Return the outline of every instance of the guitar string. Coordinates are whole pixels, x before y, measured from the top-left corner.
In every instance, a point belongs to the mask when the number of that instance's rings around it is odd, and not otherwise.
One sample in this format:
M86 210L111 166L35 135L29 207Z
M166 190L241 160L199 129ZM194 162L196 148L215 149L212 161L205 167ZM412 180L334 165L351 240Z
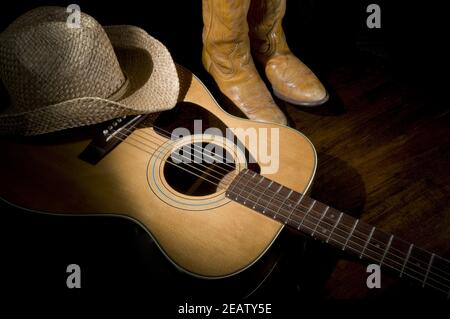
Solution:
M416 260L419 261L420 264L428 263L427 262L414 257L415 256L410 256L412 257ZM392 247L392 252L394 249L396 250L402 253L404 253L403 252L399 250L394 247ZM384 245L386 244L380 241L376 240L376 238L374 238L376 241ZM432 268L439 270L441 270L435 266ZM341 224L344 226L350 228L350 227L344 224ZM210 183L217 185L216 183L212 182ZM438 256L439 258L444 260L444 261L446 260ZM362 233L358 231L360 233L365 235L367 234ZM402 240L398 238L397 238L397 240ZM195 176L197 176L199 177L196 173ZM277 200L279 199L274 198ZM358 238L361 239L362 241L362 238ZM448 279L443 278L446 280ZM443 273L445 272L443 271L442 271ZM158 145L157 142L156 144ZM150 135L149 133L148 135ZM318 211L317 213L319 213ZM381 249L380 247L379 249ZM390 254L392 254L391 252ZM446 272L445 274L447 274Z
M211 160L216 161L220 164L231 167L230 168L230 170L234 170L234 166L223 161L219 161L226 159L221 156L217 154L214 154L219 157L213 157L211 151L208 152L211 154L204 154L203 152L203 156L208 156ZM196 156L196 152L197 153L201 152L198 148L195 142L191 144L189 144L189 149L194 152L191 152L193 156L194 157L202 160L204 159L200 156ZM221 176L223 177L229 173L230 171L223 167L219 166L216 166L224 171L224 172ZM154 142L148 139L149 138L144 137L139 134L135 134L139 137L145 140L149 141L153 143ZM160 139L164 144L168 140L164 140ZM161 137L155 132L158 139ZM183 148L188 145L182 145ZM146 134L150 136L150 135L151 134L147 133ZM173 141L174 140L169 139L169 141ZM205 148L201 150L205 151ZM175 143L177 140L174 141ZM194 146L194 148L191 147ZM136 131L139 132L141 131Z
M193 172L173 162L167 161L164 162L167 163L185 171L210 183L215 186L217 186L221 184L216 182L208 179L203 176ZM148 154L152 155L155 153L150 152L147 150L135 144L123 139L119 138L116 136L113 138L117 138L126 143L135 147ZM186 164L186 165L203 173L203 171L198 168L195 167L188 164ZM152 151L160 151L162 150L156 148ZM219 190L226 190L225 186L221 189L218 187ZM149 145L143 144L147 146ZM137 142L139 142L138 139ZM156 158L158 158L157 155ZM130 138L129 136L128 139ZM219 180L222 181L224 180Z
M361 252L357 249L353 248L349 243L354 244L359 247L363 247L363 246L351 240L347 241L347 236L342 236L336 233L334 234L345 240L343 242L333 239L336 242L342 245L343 244L348 248L358 253ZM395 261L387 256L385 258L386 261L382 264L399 272L399 268L396 268L395 264L399 265L400 267L404 264ZM295 227L300 230L301 227L305 228L314 232L315 233L316 229L309 227L303 223L299 223L298 221L292 220L295 224L296 222L300 228ZM440 285L446 287L444 288L449 290L450 286L438 281L431 277L425 279L427 280L431 280ZM420 282L423 282L425 278L423 279L418 278L404 271L403 274L404 274ZM425 284L441 291L447 293L448 291L431 284L429 282L425 282ZM365 249L371 251L380 256L382 255L382 253L378 253L372 250L367 246ZM413 272L420 275L422 274L406 266L405 269L409 269ZM394 266L388 262L389 260L393 262ZM278 214L276 211L272 211L277 215ZM256 204L254 201L250 200L248 201L252 202ZM240 196L239 193L235 195ZM375 256L371 258L376 259ZM370 257L367 253L366 256Z
M144 130L134 130L137 126L142 124L142 122L137 122L132 125L130 129L124 128L125 131L130 134L133 132L142 132L150 137L155 137L160 140L164 145L168 141L174 141L171 139L163 139L158 133L153 130L152 132L156 133L156 135L152 135ZM222 164L228 166L231 170L227 170L224 168L215 164L212 166L216 166L223 170L225 173L219 176L223 178L231 172L235 170L235 166L231 164L229 164L223 161L218 164ZM155 128L166 133L172 137L172 133L157 126L152 126ZM203 160L202 158L195 155L196 150L195 148L196 144L190 144L190 150L192 151L192 145L194 145L194 151L193 156L198 159ZM135 134L138 136L150 142L160 146L158 143L141 136L140 134ZM216 158L209 154L204 154L214 161L218 158ZM218 160L225 160L225 158L219 156ZM202 165L200 165L208 169L212 168ZM127 134L122 134L126 138ZM226 148L221 146L223 150ZM187 159L187 157L183 157ZM234 162L235 165L237 164ZM219 180L222 181L222 179Z
M318 210L311 209L310 210L308 206L297 204L292 211L294 211L298 207L302 207L309 210L308 215L313 217L314 219L319 221L316 228L322 223L323 224L325 219L330 219L327 214L323 215L324 214L323 210L322 212L316 211ZM336 221L332 220L332 223L325 222L325 225L329 226L333 226L334 230L333 232L340 230L340 226L344 226L347 230L351 230L353 225L349 226L341 222L337 226ZM354 236L359 233L365 236L369 236L362 232L357 229L356 228L352 234L352 237L356 237L359 240L364 243L366 242L368 237L362 238L364 237ZM430 259L429 258L425 261L414 257L415 256L410 256L409 260L416 260L423 264L427 265ZM268 207L274 199L279 200L275 197L278 195L275 192L275 196L273 196L274 192L266 196L271 199L267 205L266 209L271 207ZM385 249L372 244L376 248L382 252L378 252L371 250L378 254L382 255ZM256 202L256 205L261 205L259 206L265 207L264 205L258 203L261 199L263 195L265 197L264 190ZM432 267L440 271L445 275L449 276L448 270L442 270L434 266ZM290 216L298 217L291 213L288 217L283 214L278 214L290 220L294 220ZM373 236L370 241L375 243L376 242L386 245L387 244L377 240ZM445 278L434 272L430 272L446 281L450 282L450 279ZM405 258L397 254L392 254L392 252L389 252L389 254L401 259ZM286 205L286 200L280 200L281 206ZM257 183L254 183L252 187L261 188ZM400 238L397 238L397 240L401 241L409 245L410 244ZM436 256L442 260L448 263L448 261L440 256ZM418 269L425 270L428 269L415 265ZM253 190L245 190L250 196ZM389 251L394 251L392 248L394 248L393 246L389 246ZM313 216L309 213L315 213L320 217ZM242 197L241 192L237 195ZM281 211L278 208L277 213ZM296 203L296 201L292 201L292 203ZM298 219L293 221L298 222ZM401 252L400 250L396 249L397 251ZM303 214L307 214L304 211ZM335 223L337 227L335 229ZM299 218L304 219L304 218L299 217ZM419 247L415 249L420 249ZM248 198L245 199L248 200ZM292 206L289 207L292 208ZM405 255L406 258L406 252Z
M414 256L410 256L410 258L415 260L419 262L419 264L428 264L428 259L427 261L421 260L417 258ZM395 251L394 250L403 254L405 254L404 252L392 246L390 249L391 251ZM448 273L435 266L432 268L443 273L447 276ZM381 241L380 241L373 237L373 241L379 243L383 245L387 244ZM396 240L406 243L405 241L400 238L396 237ZM163 129L156 127L156 128L166 132L166 133L170 134L171 133ZM365 235L367 235L358 230L355 230L355 232ZM351 226L348 226L344 224L341 224L344 226L349 229L351 229ZM209 174L206 175L208 175L218 180L220 179L216 177ZM204 174L204 172L199 169L195 167L192 168L196 169ZM227 177L234 178L235 176L230 175ZM159 140L160 136L155 132L157 135ZM148 133L146 134L151 137L151 136L153 136ZM218 185L217 184L213 182L209 182L216 185ZM363 242L363 238L359 237L357 238L361 239ZM447 279L440 276L442 278L446 281ZM276 197L275 200L280 201ZM381 250L383 249L378 247L376 247ZM439 258L444 260L445 261L446 260L440 257ZM153 141L149 140L150 142L154 143ZM196 157L195 154L194 152L194 157ZM321 212L313 211L319 213ZM197 174L194 176L198 176ZM422 250L426 252L426 251L422 249ZM157 143L154 144L158 145ZM202 165L205 167L207 166ZM437 273L436 275L439 276ZM210 169L209 166L208 169ZM326 215L325 218L327 218ZM166 142L168 141L163 141ZM222 181L224 180L219 180ZM418 249L420 248L415 248Z
M313 210L309 210L312 212L317 213L319 217L312 216L315 220L319 220L316 226L316 230L317 229L319 225L324 224L329 226L333 226L333 229L336 223L333 219L333 223L331 224L325 221L326 219L330 219L327 215L323 215L323 211L321 212ZM270 209L271 201L276 198L272 195L271 196L267 195L267 197L272 198L266 206L259 204L259 202L264 194L263 192L263 195L258 197L258 199L255 206L258 205ZM359 240L364 243L367 241L367 237L365 238L358 236L354 236L358 234L357 233L355 229L351 237L355 237ZM336 229L333 230L335 231L339 230L343 231L340 226L341 225L348 229L352 229L352 227L342 223L340 223ZM372 249L372 251L373 251L380 255L383 255L385 249L383 249L374 245L375 247L381 251L382 252L376 252L376 251ZM399 257L401 260L404 257L400 257L396 254L391 253L394 250L391 250L392 246L391 246L389 254L395 257ZM437 276L445 280L450 282L450 280L439 275L434 272L430 272ZM298 220L294 220L294 219L289 217L292 216L297 217L296 215L290 214L287 219L292 220L298 222ZM282 214L279 214L280 210L279 208L276 213L286 218L286 215ZM255 182L252 187L261 188L261 186L259 186ZM429 258L425 263L422 259L421 264L423 264L427 265ZM253 191L253 190L248 191L247 189L246 191L250 196ZM244 197L241 195L243 191L241 190L239 194L239 196ZM280 200L282 207L284 201ZM446 275L448 275L448 272L445 272L441 271ZM367 235L363 233L358 231L358 233L365 235ZM418 267L420 268L418 269L425 270L425 268ZM248 200L248 196L244 199ZM303 206L304 208L308 208L307 206ZM306 218L302 218L300 219L304 219ZM277 196L277 194L274 195ZM315 222L310 222L313 223ZM373 241L372 239L371 242ZM385 244L384 242L383 245Z
M156 126L152 124L152 127L167 134L171 137L173 136L173 132L171 132L160 127ZM138 128L137 125L141 125L144 123L140 122L139 123L135 123L132 125L130 129L125 128L125 130L129 133L133 132L135 128ZM138 130L134 131L137 132L145 134L149 136L149 137L153 137L154 136L149 133L145 131L147 130ZM164 142L165 140L158 134L156 134L156 136L160 141ZM222 163L229 166L232 169L234 169L233 165L229 164L224 161ZM224 160L226 159L222 157L219 159ZM143 128L148 128L146 127L140 127ZM145 122L145 120L142 121ZM154 129L153 132L155 132ZM195 143L194 146L195 148Z
M141 136L140 134L133 134L156 145L158 147L170 141L177 142L169 138L163 139L156 131L152 130L155 134L155 135L145 132L145 130L133 130L139 125L144 124L141 122L133 123L130 129L124 128L125 132L130 134L134 132L143 132L150 137L155 137L160 140L163 144L158 144L158 143ZM222 162L220 164L228 165L230 167L230 171L225 171L225 174L219 175L220 177L224 177L231 172L235 170L235 166ZM157 126L152 126L155 128L168 134L172 137L172 133ZM203 158L196 156L195 153L199 151L194 149L193 157L203 160ZM124 134L120 131L116 131L125 137L126 139L129 135ZM211 159L215 161L217 159L208 154L205 154ZM195 163L208 169L208 170L211 168L199 163ZM134 139L144 145L148 146L147 145L136 139ZM219 160L223 160L224 158L219 156ZM221 181L223 180L213 176L211 176ZM182 156L184 158L190 160L188 157ZM219 166L217 167L222 168L224 171L225 169ZM141 128L146 128L145 126ZM192 146L190 149L192 150ZM144 121L145 123L145 118ZM189 144L192 145L194 144ZM195 148L195 143L194 146Z
M292 200L288 198L285 198L273 191L266 195L264 192L268 190L268 188L265 188L256 182L249 186L261 190L260 195L257 202L264 196L270 198L269 202L267 203L268 207L275 200L280 203L279 207L285 206L290 208L293 213L297 207L302 207L309 210L309 207L297 202L297 200ZM332 224L328 223L326 225L332 226L337 222L329 217L328 218L328 214L324 214L324 210L320 211L313 209L311 211L318 214L323 220L328 219L332 221ZM426 264L430 261L431 253L427 252L430 256L427 256L427 260L419 259L414 256L410 256L411 260L415 260L422 264ZM367 241L368 234L360 231L357 227L354 231L354 234L361 234L365 237L357 237L363 242ZM401 253L406 257L407 254L398 249L394 246L390 246L388 251L397 251ZM379 240L375 237L371 237L371 241L386 245L386 243ZM349 226L342 222L342 219L339 224L343 226L348 230L352 229L353 224ZM365 229L369 229L373 228L369 224L361 223L357 226L364 226ZM396 237L396 241L401 241L409 247L410 243L409 243L400 238ZM434 266L438 270L442 271L446 275L448 275L450 269L448 268L444 271ZM448 264L450 263L447 260L439 256L435 256ZM246 191L251 197L254 190ZM418 247L417 247L415 248L425 252L426 251ZM378 230L378 232L381 232L387 236L390 235ZM380 247L376 247L382 251L384 251L384 249ZM449 282L450 279L442 278ZM332 208L324 204L322 204L330 208ZM288 216L296 216L291 214ZM264 207L264 205L258 204L259 205ZM281 209L277 210L281 212ZM277 197L281 197L280 199Z
M249 198L242 195L243 190L240 190L238 193L234 191L234 187L231 191L236 197L240 196L246 199L246 200L255 204L254 209L258 204L266 209L263 212L263 214L267 216L268 215L264 212L268 210L274 213L273 218L275 218L275 216L280 215L287 219L285 220L290 220L297 224L299 226L297 229L302 226L308 229L313 231L310 235L314 237L313 234L316 233L322 234L323 233L317 232L317 229L320 224L324 220L321 218L317 218L314 216L309 215L319 222L316 223L315 221L310 223L316 224L315 228L314 229L304 224L305 218L302 218L302 221L300 222L297 220L290 218L286 218L286 215L282 214L279 214L279 210L276 211L271 209L270 207L259 204L259 198L256 202ZM388 256L386 256L384 260L386 265L386 261L390 260L396 264L398 265L402 265L403 264L396 261ZM381 257L383 255L384 250L380 251L382 252L377 252L372 249L368 248L365 248L373 252ZM349 246L350 249L349 243L353 243L360 247L364 246L354 241L345 241L347 242L345 247ZM335 229L335 231L333 235L346 239L350 236L343 236L338 234ZM446 285L432 278L427 278L427 280L431 279L432 280L439 284L444 285ZM419 273L417 274L422 275L422 273L420 273L409 267L405 267L413 271L415 273ZM368 257L370 257L376 260L378 258L368 255L370 254L364 254ZM337 243L342 244L342 243L332 237L329 237L332 239L337 242ZM393 269L399 270L396 268L393 267L395 266L390 265ZM355 251L360 252L354 248L352 249ZM361 242L365 243L365 239ZM419 280L418 278L415 279Z
M196 176L201 178L210 183L216 186L223 183L223 181L232 183L230 182L232 181L231 177L229 182L224 179L228 176L224 175L218 175L222 177L222 178L217 177L206 172L205 172L199 168L188 163L183 163L183 164L211 177L219 182L209 180L209 179L196 175ZM164 144L159 144L155 143L156 148L151 151L156 151L160 154L156 154L155 158L160 158L159 155L164 152L165 152L165 148L158 148L167 143L169 147L171 146L167 142L172 140L166 140ZM132 135L128 136L122 133L118 133L124 136L120 141L125 141L131 138L138 143L140 143L146 147L150 147L149 145L131 136ZM165 162L172 164L182 169L182 166L173 162L167 161ZM211 168L203 164L195 163L209 170L212 169ZM190 161L191 159L183 155L179 156ZM154 152L150 152L146 151L141 148L141 149L149 154L155 154ZM194 157L199 159L203 159L201 157L197 157L194 153ZM235 172L235 167L234 169L228 173ZM189 170L184 169L185 171L190 172ZM114 137L117 138L116 134ZM139 146L134 145L135 147Z
M208 181L210 180L204 179L206 180L213 184L217 186L219 186L220 185L214 182ZM380 255L382 254L380 253L375 252L372 248L371 252L372 251ZM193 173L188 170L185 169L186 172ZM202 178L202 177L196 174L193 174L196 176ZM146 151L142 149L140 149L143 151L148 153L150 153ZM424 269L425 268L419 267L417 268L422 269ZM399 257L398 255L394 255L394 256ZM331 224L327 223L327 224L331 226ZM342 224L342 225L348 227L344 224ZM383 245L386 243L379 242L382 243ZM313 212L320 213L316 211L315 211ZM158 146L159 146L157 143L155 144ZM138 146L134 145L132 145L136 147ZM362 238L359 238L358 236L358 238L362 240ZM373 246L375 245L371 244L369 244ZM423 261L420 262L423 264ZM147 146L149 145L143 144ZM277 200L279 199L274 198ZM169 162L169 163L173 164L170 162ZM393 254L391 253L390 253L391 255ZM431 270L430 273L432 273ZM129 135L128 138L130 137ZM409 268L411 267L406 267ZM416 270L415 272L417 273ZM286 217L285 215L284 217ZM360 244L359 246L361 246Z
M218 177L207 174L207 175L211 176L215 179L222 181L224 177L225 177L231 172L235 170L235 166L221 162L220 163L221 158L216 158L209 154L203 154L203 156L207 155L206 156L213 161L213 162L209 164L213 164L211 168L203 164L196 162L199 166L205 167L206 169L210 171L213 167L217 167L225 171L223 172L225 173L220 173L216 170L215 172L218 173ZM189 144L191 145L189 146L194 145L194 149L190 148L191 152L193 150L189 155L191 155L195 158L203 161L204 160L200 154L200 156L196 155L201 152L197 149L195 149L195 144ZM226 169L222 167L217 165L218 164L228 165L230 168L230 170L226 170ZM179 156L190 161L191 161L191 159L183 154L182 156L178 154L177 156ZM135 134L139 137L149 141L152 142L146 138L141 137L139 134ZM161 140L165 145L168 141L172 141L173 140L167 140L165 141ZM156 142L155 145L159 146ZM180 147L184 147L186 145L184 145ZM188 163L182 163L186 165Z

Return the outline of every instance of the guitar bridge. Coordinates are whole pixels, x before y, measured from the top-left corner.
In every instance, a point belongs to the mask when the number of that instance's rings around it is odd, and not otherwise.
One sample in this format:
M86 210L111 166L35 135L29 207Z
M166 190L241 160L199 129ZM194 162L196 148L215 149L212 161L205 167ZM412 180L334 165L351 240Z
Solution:
M125 139L137 128L151 126L159 114L158 112L153 114L126 116L115 119L105 123L100 130L89 144L78 157L82 160L94 165L96 164Z

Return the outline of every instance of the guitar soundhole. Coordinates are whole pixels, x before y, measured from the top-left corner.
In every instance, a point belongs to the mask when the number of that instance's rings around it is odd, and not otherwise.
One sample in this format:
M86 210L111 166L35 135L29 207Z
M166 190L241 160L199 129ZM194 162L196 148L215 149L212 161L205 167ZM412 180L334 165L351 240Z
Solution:
M229 178L227 174L235 170L235 164L232 156L223 148L218 145L213 145L206 143L195 143L188 144L174 151L168 158L163 169L164 176L168 184L175 190L183 194L193 196L203 196L215 193L223 189L225 184Z

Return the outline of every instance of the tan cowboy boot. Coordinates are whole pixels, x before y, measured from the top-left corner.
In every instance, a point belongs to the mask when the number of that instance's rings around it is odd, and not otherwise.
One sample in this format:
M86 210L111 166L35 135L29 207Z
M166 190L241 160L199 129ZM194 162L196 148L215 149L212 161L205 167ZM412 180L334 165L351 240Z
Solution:
M274 94L281 99L293 104L307 106L313 106L325 103L328 99L328 94L324 87L318 79L310 69L296 57L292 53L287 44L284 32L282 28L282 22L286 9L286 0L252 0L250 8L248 18L250 33L249 33L254 56L265 68L265 72L268 79L271 83Z
M203 49L202 60L206 69L212 76L223 94L229 99L250 119L263 122L272 122L286 125L287 121L285 116L275 103L268 89L258 74L251 56L248 34L247 14L251 0L203 0L203 19L204 23L203 36Z

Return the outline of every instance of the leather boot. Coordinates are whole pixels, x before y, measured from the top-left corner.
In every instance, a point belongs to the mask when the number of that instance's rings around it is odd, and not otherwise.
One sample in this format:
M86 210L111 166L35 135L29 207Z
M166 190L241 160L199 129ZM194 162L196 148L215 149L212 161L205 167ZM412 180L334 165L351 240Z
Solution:
M248 31L247 14L251 0L203 0L203 19L204 23L203 36L203 48L202 59L204 67L212 76L223 94L230 100L250 119L263 122L272 122L286 125L287 121L285 116L275 103L268 89L260 77L251 56Z
M249 33L254 57L264 66L266 75L272 86L274 94L281 99L293 104L307 106L313 106L325 103L328 99L328 94L324 87L312 71L291 52L287 44L284 32L282 28L282 22L286 9L286 0L252 0L248 15L249 29Z

